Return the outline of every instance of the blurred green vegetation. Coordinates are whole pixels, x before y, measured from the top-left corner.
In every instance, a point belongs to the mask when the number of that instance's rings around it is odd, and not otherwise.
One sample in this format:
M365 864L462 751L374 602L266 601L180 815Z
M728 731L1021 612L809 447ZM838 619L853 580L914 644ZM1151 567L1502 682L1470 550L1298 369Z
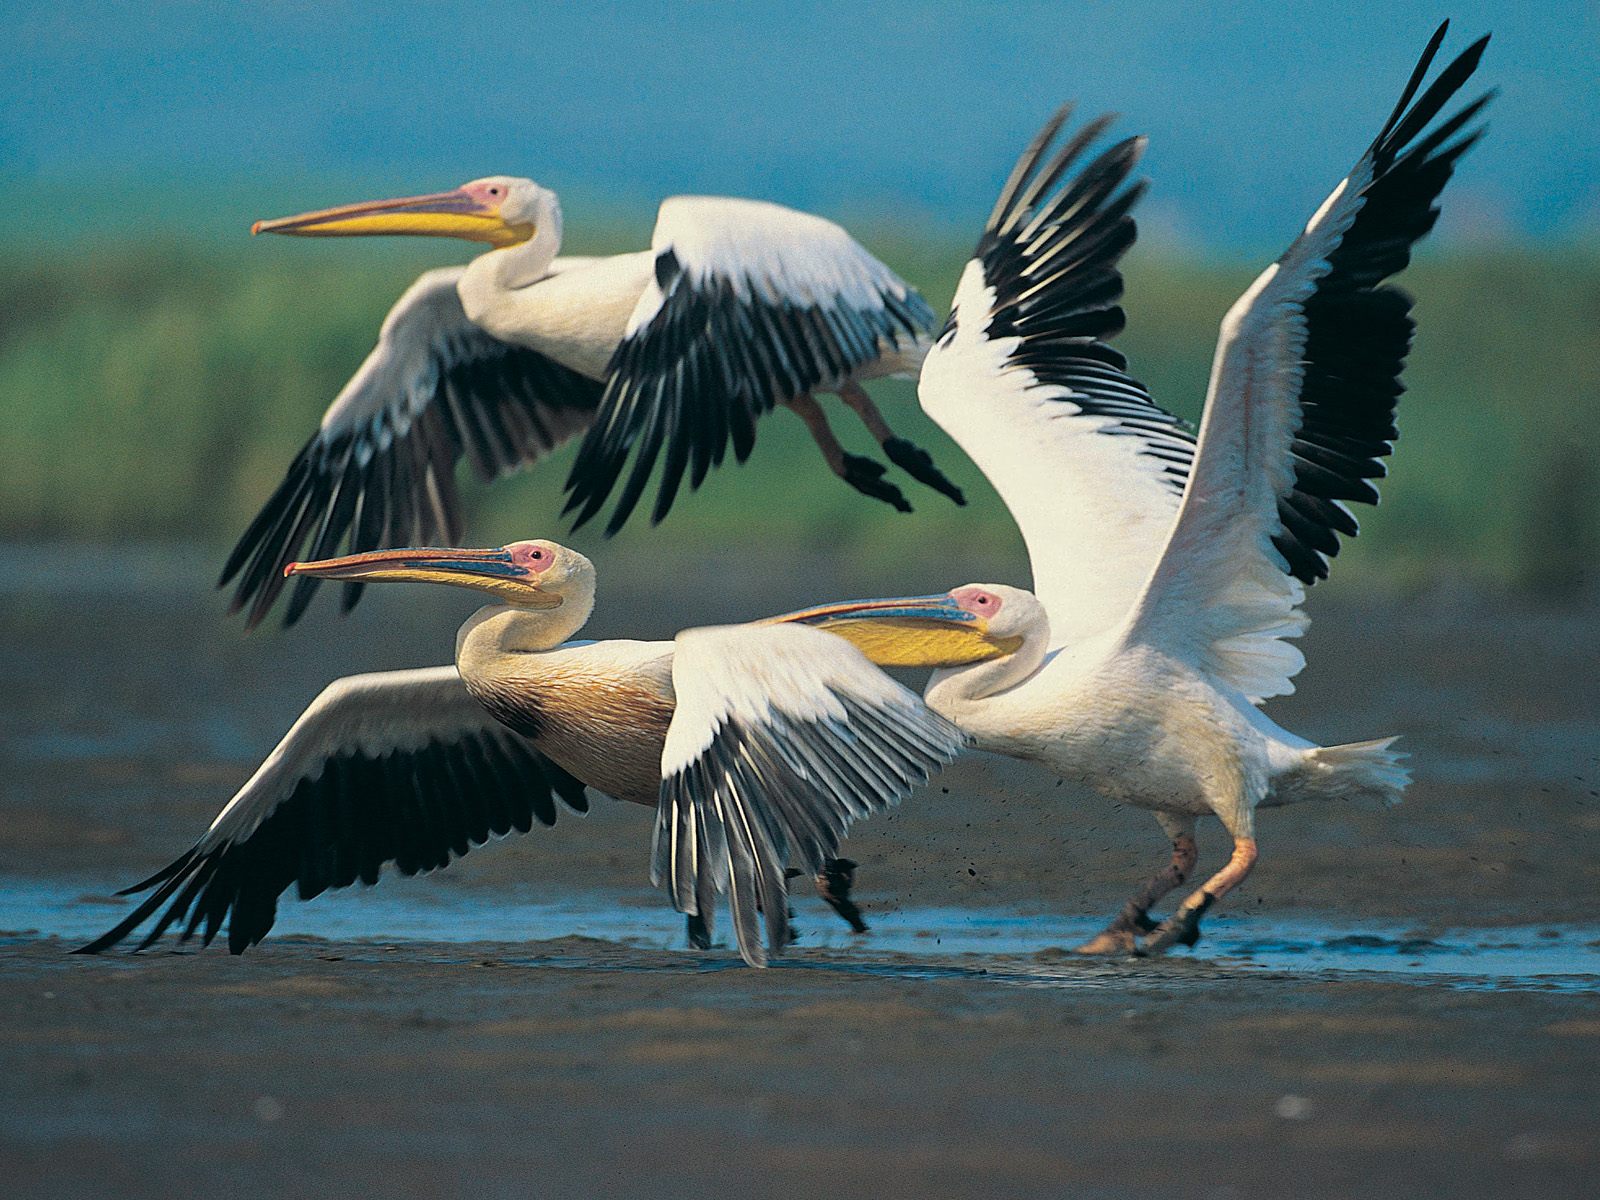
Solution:
M159 238L96 243L0 244L0 536L15 539L198 539L223 545L242 528L372 343L386 308L421 268L460 258L459 248L431 243L230 243ZM1401 412L1402 436L1380 510L1361 513L1365 533L1334 573L1340 587L1413 586L1452 576L1558 593L1576 588L1600 551L1600 481L1586 435L1600 415L1600 259L1586 250L1553 248L1462 250L1418 262L1404 282L1418 298L1419 334ZM873 385L897 429L928 446L974 501L966 510L903 480L918 512L905 518L850 491L826 471L799 422L782 412L765 422L749 469L723 469L654 532L640 523L617 538L616 553L653 553L690 542L870 555L926 563L930 546L970 538L1004 550L1020 546L1002 507L976 471L916 409L911 383ZM1141 247L1128 263L1130 327L1119 343L1159 399L1191 419L1198 415L1218 319L1254 272L1251 265L1202 261L1168 250ZM553 461L493 489L467 485L473 541L564 535L558 497L571 449ZM866 228L863 240L943 309L967 253L963 241ZM614 224L610 234L575 238L574 253L607 252L646 245L649 228ZM854 449L870 445L850 414L836 408L834 426ZM598 534L573 539L592 548Z

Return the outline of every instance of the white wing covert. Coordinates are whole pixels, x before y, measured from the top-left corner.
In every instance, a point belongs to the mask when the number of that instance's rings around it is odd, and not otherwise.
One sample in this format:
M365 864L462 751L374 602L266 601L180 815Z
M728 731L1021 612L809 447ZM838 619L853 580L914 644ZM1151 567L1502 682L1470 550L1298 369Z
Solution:
M599 414L582 445L567 483L569 511L580 526L603 508L633 455L633 465L606 531L618 530L639 501L658 458L665 452L652 521L665 517L687 472L692 490L722 461L730 441L737 461L744 462L753 447L756 418L804 392L833 389L859 370L891 353L919 356L936 321L921 296L831 221L771 203L719 197L679 196L662 202L652 240L655 267L611 362Z
M530 464L590 425L602 387L534 350L498 340L468 320L456 290L462 266L426 272L409 288L386 317L375 348L328 408L319 428L291 464L284 479L239 540L222 573L219 587L239 577L231 611L247 608L251 626L267 614L285 585L282 569L289 561L407 545L459 541L463 525L454 472L463 456L485 482ZM297 583L284 622L293 625L309 604L320 581L306 576ZM355 605L363 585L347 584L342 598L345 612Z
M258 943L274 925L278 897L293 884L302 900L358 882L373 885L389 863L406 876L441 868L491 838L556 823L556 799L577 813L588 811L584 786L491 716L470 696L454 666L346 677L324 689L191 849L161 871L120 894L127 895L154 889L122 922L82 949L90 954L114 946L165 905L166 910L137 948L152 945L173 923L188 919L180 938L185 942L202 929L203 944L209 945L227 920L229 949L237 954Z
M1120 141L1062 180L1111 122L1104 116L1052 149L1072 110L1058 111L1018 160L959 283L950 318L924 364L919 387L921 406L970 456L999 492L1026 540L1036 593L1049 611L1053 646L1079 641L1124 620L1170 531L1193 454L1193 439L1177 418L1156 405L1108 341L1123 329L1121 258L1136 239L1132 210L1145 186L1126 183L1145 146L1141 137Z
M1480 39L1449 65L1412 105L1449 23L1436 32L1381 133L1279 261L1265 271L1230 310L1222 326L1192 475L1172 534L1128 624L1126 636L1182 655L1255 700L1288 693L1305 659L1287 640L1305 631L1304 587L1327 575L1327 560L1358 527L1344 502L1377 503L1376 480L1397 434L1393 419L1414 326L1409 295L1383 282L1407 266L1412 246L1432 229L1438 215L1438 198L1460 158L1482 135L1483 127L1467 128L1493 94L1484 95L1427 131L1445 105L1474 72L1488 39Z
M728 891L741 953L753 966L765 964L758 911L765 914L768 942L776 953L788 937L784 868L792 864L814 874L834 854L852 821L894 805L967 745L961 731L871 664L859 650L836 636L798 625L742 625L694 629L678 634L673 664L676 711L662 755L662 783L654 843L652 880L667 889L679 911L710 916L716 892Z

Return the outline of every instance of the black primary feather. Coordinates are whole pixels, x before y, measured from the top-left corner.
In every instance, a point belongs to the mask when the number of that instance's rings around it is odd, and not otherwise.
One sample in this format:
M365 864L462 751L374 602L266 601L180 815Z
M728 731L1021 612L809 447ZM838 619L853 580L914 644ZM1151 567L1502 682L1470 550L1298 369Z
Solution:
M575 529L597 516L621 481L623 486L605 529L608 535L620 530L645 492L657 461L663 463L651 523L664 520L687 474L690 490L697 488L713 465L721 464L731 443L735 460L743 463L753 448L755 421L779 405L813 390L833 388L887 352L911 346L937 323L931 310L914 290L901 297L880 289L876 306L861 308L836 297L825 303L803 304L764 293L720 275L690 276L669 246L656 257L655 274L664 299L652 319L620 343L612 359L598 415L585 436L565 486Z
M1412 247L1432 229L1439 215L1439 198L1462 155L1484 134L1482 124L1469 128L1494 95L1479 96L1427 132L1447 104L1473 74L1490 39L1486 36L1471 44L1416 97L1448 26L1446 21L1432 37L1388 121L1356 170L1371 169L1371 179L1360 192L1364 203L1328 260L1328 268L1303 306L1306 334L1300 395L1301 421L1292 446L1295 468L1293 489L1278 502L1282 529L1272 540L1292 575L1308 585L1326 577L1339 547L1338 535L1355 536L1358 526L1345 503L1377 504L1379 495L1372 481L1386 475L1383 461L1393 450L1397 401L1404 390L1402 375L1414 332L1410 295L1383 282L1409 265Z
M256 626L276 604L287 583L282 569L292 561L427 543L455 544L462 534L462 513L455 475L462 457L485 482L539 459L587 424L599 403L602 386L538 353L476 332L456 337L440 351L430 399L410 417L401 395L355 429L330 436L320 429L296 456L284 478L236 544L220 573L219 588L237 580L229 612L247 611L247 625ZM322 582L305 575L296 582L283 622L286 627L298 622ZM340 610L350 612L363 592L360 584L344 588Z
M95 954L122 942L153 916L160 916L136 948L152 946L169 927L186 920L179 941L199 935L208 946L227 922L229 950L236 955L260 942L274 925L279 897L293 885L302 900L357 883L374 884L388 864L405 876L438 869L492 838L555 823L554 798L580 814L588 809L584 785L509 730L484 729L448 743L435 740L416 750L394 751L374 757L351 749L329 758L315 777L306 777L246 835L211 848L194 847L165 868L118 895L154 890L109 931L75 952Z

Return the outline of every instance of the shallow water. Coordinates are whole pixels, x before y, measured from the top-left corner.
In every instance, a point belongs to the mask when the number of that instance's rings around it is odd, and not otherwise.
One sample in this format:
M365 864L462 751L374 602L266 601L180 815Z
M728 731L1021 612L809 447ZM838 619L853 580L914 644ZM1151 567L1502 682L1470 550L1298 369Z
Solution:
M1365 974L1461 987L1526 988L1600 993L1600 927L1556 926L1461 929L1425 937L1397 929L1315 920L1222 917L1210 923L1201 946L1172 955L1220 968L1298 975ZM314 938L340 942L421 943L529 943L576 937L630 948L683 949L683 919L666 907L599 892L550 900L435 887L326 895L312 904L284 903L272 939ZM857 936L826 914L809 910L796 916L800 950L826 952L825 960L808 953L803 965L887 970L897 974L990 974L995 982L1074 986L1084 983L1083 960L1056 955L1093 935L1094 926L1081 920L995 909L903 907L869 914L871 931ZM49 936L76 943L102 933L126 907L94 889L53 880L10 880L0 891L0 945ZM602 966L569 951L545 965ZM1018 957L1032 961L1019 970Z

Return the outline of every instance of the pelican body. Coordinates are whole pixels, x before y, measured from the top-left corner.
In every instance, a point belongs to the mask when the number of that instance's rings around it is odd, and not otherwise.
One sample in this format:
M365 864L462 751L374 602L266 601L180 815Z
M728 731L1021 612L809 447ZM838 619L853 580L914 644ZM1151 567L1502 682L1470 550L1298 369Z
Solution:
M911 508L878 461L843 450L814 394L838 392L894 464L961 504L965 499L923 450L896 436L860 383L887 375L915 376L929 345L935 317L920 295L831 221L767 202L681 195L662 202L650 250L608 257L561 257L562 210L556 193L528 179L493 175L441 193L348 205L255 224L252 232L307 237L400 235L460 238L488 246L467 265L426 272L402 297L384 322L377 346L328 409L319 428L232 552L219 582L237 581L233 604L254 624L273 606L289 560L433 541L459 542L462 522L453 474L463 456L486 481L534 462L573 436L585 435L566 485L577 525L595 516L622 484L607 530L621 528L661 466L652 521L665 517L684 481L697 489L730 448L741 463L753 447L757 418L781 405L802 417L831 469L855 488L905 511ZM290 601L287 624L304 612L317 583L307 575ZM347 610L360 593L345 591Z
M688 918L691 942L708 946L716 892L729 892L740 952L754 966L766 963L760 925L775 952L789 940L785 883L788 873L812 873L823 898L857 929L865 928L849 895L854 865L836 854L849 823L894 803L965 746L966 736L873 666L974 661L1011 651L984 620L947 599L868 602L835 632L817 631L798 613L747 625L684 630L673 642L574 640L594 610L595 571L586 556L537 539L493 549L401 548L289 565L289 573L350 582L423 582L472 588L498 601L474 613L458 631L455 665L340 679L317 699L189 853L129 891L155 890L87 951L107 949L166 906L139 948L152 944L176 920L209 943L227 920L230 949L238 953L260 941L274 924L277 897L293 884L305 900L328 888L375 882L388 864L407 874L440 868L490 837L556 823L556 802L586 812L586 788L659 809L653 874ZM862 632L880 619L903 632Z
M1422 89L1446 27L1436 31L1382 131L1282 257L1261 275L1224 317L1198 437L1155 403L1106 341L1123 326L1118 260L1135 238L1130 212L1143 186L1126 184L1144 143L1124 140L1068 174L1106 123L1096 121L1052 151L1067 114L1057 114L1018 162L959 285L949 323L921 372L920 403L994 482L1025 536L1043 617L1012 656L934 674L924 698L987 749L1037 763L1113 799L1154 811L1172 843L1172 859L1083 951L1156 951L1197 940L1201 915L1247 876L1257 857L1255 810L1291 802L1361 798L1396 803L1409 777L1391 737L1323 748L1280 727L1260 709L1265 699L1288 692L1305 659L1290 641L1307 627L1302 600L1357 524L1347 503L1373 503L1395 435L1394 412L1413 329L1409 297L1383 281L1408 264L1411 246L1434 226L1441 191L1483 128L1472 128L1489 95L1439 116L1476 67L1488 38L1477 41ZM1158 924L1148 908L1187 879L1196 864L1195 819L1214 814L1234 840L1231 859Z

